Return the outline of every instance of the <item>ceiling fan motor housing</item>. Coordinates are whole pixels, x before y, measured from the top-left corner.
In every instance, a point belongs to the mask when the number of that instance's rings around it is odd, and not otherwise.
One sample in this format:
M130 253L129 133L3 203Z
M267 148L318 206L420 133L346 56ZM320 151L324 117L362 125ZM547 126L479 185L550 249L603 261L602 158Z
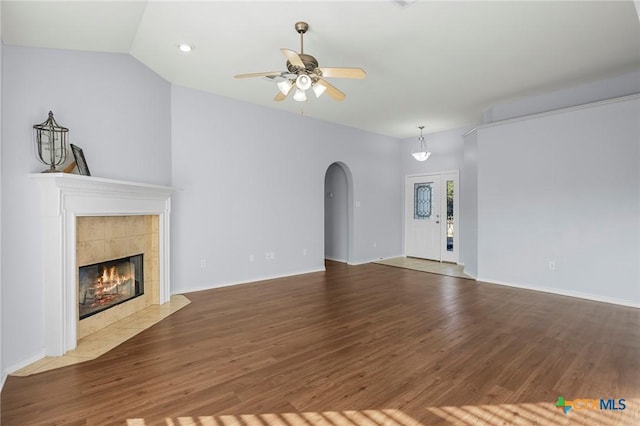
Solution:
M318 67L318 62L315 57L307 54L299 54L299 56L305 66L307 73L317 73L316 71ZM299 70L299 68L291 64L288 60L286 64L288 70L292 73L297 73Z

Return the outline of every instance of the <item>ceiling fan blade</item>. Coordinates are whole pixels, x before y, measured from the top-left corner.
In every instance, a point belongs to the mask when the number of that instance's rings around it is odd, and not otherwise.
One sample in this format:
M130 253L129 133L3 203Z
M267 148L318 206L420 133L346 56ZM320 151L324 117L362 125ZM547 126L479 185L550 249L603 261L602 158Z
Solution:
M286 99L287 95L283 94L282 92L278 91L277 95L274 97L274 101L278 101L278 102L282 101Z
M275 101L282 101L287 98L287 97L291 92L295 86L291 84L290 84L288 88L288 91L285 87L286 93L283 93L281 89L274 98ZM280 84L278 84L278 88L280 89Z
M305 67L304 63L300 57L296 52L289 49L283 48L280 49L283 54L292 65L299 68L304 69Z
M317 84L319 84L325 87L326 87L326 93L335 100L337 101L341 101L345 99L346 95L341 91L326 81L326 80L319 78Z
M349 78L356 79L363 79L366 77L366 73L363 69L359 68L330 68L322 67L319 68L321 72L323 77Z
M281 72L279 71L274 71L270 72L254 73L247 74L243 74L235 75L234 77L239 79L244 78L260 77L273 76L277 76L281 74Z

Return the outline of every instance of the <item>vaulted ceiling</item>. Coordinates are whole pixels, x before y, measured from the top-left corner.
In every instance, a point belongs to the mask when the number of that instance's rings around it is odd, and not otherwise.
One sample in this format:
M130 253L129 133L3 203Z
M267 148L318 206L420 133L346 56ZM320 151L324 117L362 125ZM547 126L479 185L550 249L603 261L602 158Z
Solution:
M640 69L640 19L633 1L394 1L390 0L341 2L335 1L72 1L2 1L2 38L5 44L130 54L171 83L399 138L417 136L419 125L424 125L427 133L480 123L483 111L493 104ZM277 89L274 82L261 78L238 80L234 74L286 70L280 47L300 51L300 39L293 26L298 21L306 21L311 26L304 39L304 51L316 57L322 67L361 67L368 73L365 80L327 79L348 96L342 103L325 96L302 103L289 98L282 102L273 102ZM177 47L180 42L194 46L192 53L182 53Z

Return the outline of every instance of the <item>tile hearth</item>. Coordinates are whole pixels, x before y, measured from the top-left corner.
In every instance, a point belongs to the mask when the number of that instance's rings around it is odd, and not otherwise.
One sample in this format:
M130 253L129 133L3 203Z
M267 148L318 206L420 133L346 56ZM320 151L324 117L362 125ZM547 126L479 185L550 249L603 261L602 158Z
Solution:
M168 303L161 305L152 305L79 340L76 348L59 357L48 356L12 373L13 376L26 376L87 361L98 357L186 306L191 302L184 295L173 295Z
M465 274L462 266L456 264L409 257L400 257L396 258L386 259L373 262L374 263L408 269L437 274L469 279L473 279L474 278Z

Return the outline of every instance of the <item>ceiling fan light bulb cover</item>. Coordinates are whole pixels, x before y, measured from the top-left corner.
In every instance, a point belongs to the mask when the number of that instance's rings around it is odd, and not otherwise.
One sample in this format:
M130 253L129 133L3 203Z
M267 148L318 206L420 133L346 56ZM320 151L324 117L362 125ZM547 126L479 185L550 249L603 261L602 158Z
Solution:
M283 95L288 95L293 86L291 82L288 80L284 80L282 81L277 83L278 88Z
M312 86L312 89L316 97L317 98L318 98L325 92L326 88L325 86L318 83L317 83Z
M296 92L293 97L294 99L295 100L299 102L305 102L308 100L304 91L299 89L296 89Z
M311 78L307 75L306 74L302 74L297 77L296 81L296 85L298 89L304 91L310 88L312 84Z

